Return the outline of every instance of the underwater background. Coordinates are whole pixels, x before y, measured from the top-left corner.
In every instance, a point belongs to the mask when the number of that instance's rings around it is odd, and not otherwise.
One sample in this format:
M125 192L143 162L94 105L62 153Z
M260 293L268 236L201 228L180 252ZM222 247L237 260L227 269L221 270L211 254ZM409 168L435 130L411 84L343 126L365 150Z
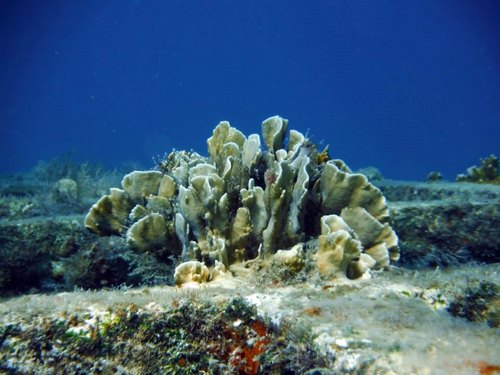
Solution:
M37 163L70 151L78 161L99 162L110 168L128 161L149 169L153 166L152 157L178 149L193 149L206 155L206 139L219 121L227 120L247 134L260 132L261 120L276 114L290 119L292 127L306 133L317 143L329 144L333 153L355 169L373 164L388 178L423 180L430 171L437 170L450 180L483 157L499 153L500 124L500 6L497 1L181 1L34 1L3 1L0 5L0 173L27 171Z
M17 374L311 374L500 375L500 155L500 7L498 1L288 1L0 0L0 373Z

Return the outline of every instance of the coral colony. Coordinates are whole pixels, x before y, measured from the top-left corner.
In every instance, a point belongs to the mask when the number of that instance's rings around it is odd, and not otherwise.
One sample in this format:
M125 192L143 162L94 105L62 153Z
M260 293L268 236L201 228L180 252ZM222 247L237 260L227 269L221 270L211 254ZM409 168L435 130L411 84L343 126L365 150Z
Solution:
M277 115L262 122L262 136L267 149L262 150L260 136L254 133L247 138L227 122L220 122L207 142L209 157L204 157L194 152L174 151L161 162L162 170L135 171L122 178L122 189L114 188L93 205L85 219L85 227L100 235L125 235L130 248L140 252L151 251L159 255L178 256L182 261L175 270L176 285L207 282L231 275L251 263L272 259L291 269L300 269L306 248L315 250L314 258L322 279L345 277L352 279L360 278L369 269L377 270L385 268L399 257L398 238L388 223L389 213L386 201L380 190L371 184L364 175L352 173L343 161L329 158L327 150L320 152L313 143L298 131L290 130L287 138L288 121Z

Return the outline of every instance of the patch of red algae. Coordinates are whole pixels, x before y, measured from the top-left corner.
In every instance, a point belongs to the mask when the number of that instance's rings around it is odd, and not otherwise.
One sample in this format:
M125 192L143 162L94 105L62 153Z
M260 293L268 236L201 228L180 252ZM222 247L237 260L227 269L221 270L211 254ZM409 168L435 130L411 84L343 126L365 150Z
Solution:
M479 374L482 375L489 375L500 374L500 367L499 365L495 365L487 362L481 361L475 363L479 370Z
M235 325L228 324L221 330L223 340L218 339L209 343L207 347L208 351L223 361L229 364L231 368L231 373L238 374L258 375L261 363L259 358L265 351L270 342L270 332L263 321L257 319L252 320L245 324Z
M485 361L467 361L465 366L477 369L479 375L491 375L500 374L500 365L496 365Z
M269 339L267 336L267 329L264 323L258 320L254 320L250 325L251 331L248 335L254 340L249 340L239 335L238 340L234 340L234 344L231 350L231 357L230 362L238 372L240 374L245 374L254 375L258 374L260 365L259 356L264 353L266 348L269 343Z

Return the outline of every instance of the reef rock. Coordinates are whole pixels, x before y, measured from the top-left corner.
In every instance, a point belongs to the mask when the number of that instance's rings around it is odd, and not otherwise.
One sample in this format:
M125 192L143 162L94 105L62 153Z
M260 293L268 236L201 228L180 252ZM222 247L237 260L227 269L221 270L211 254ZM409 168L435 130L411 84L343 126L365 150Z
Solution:
M235 264L274 258L286 264L295 262L294 267L301 265L303 243L317 238L316 258L320 274L323 278L340 277L359 278L368 270L385 268L399 257L398 238L388 223L389 213L384 195L364 175L353 173L342 160L330 160L327 149L320 152L312 142L298 131L292 130L288 133L288 121L276 115L262 122L262 134L267 150L262 150L260 136L252 133L248 138L227 122L220 122L207 142L209 158L193 152L173 151L160 164L160 171L135 171L123 177L122 189L113 189L90 209L85 221L87 228L100 235L125 235L132 249L181 256L183 262L179 267L176 278L178 284L193 279L187 269L203 270L201 279L207 282L210 268L219 263L228 269ZM278 249L293 249L288 253L277 253Z

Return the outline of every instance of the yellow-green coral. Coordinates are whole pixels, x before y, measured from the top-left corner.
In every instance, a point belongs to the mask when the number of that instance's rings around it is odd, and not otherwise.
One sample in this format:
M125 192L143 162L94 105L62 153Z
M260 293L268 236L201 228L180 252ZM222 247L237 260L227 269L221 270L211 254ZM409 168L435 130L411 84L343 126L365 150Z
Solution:
M125 176L122 182L123 190L116 189L96 203L87 215L86 226L100 235L126 234L130 247L142 251L161 250L161 254L182 254L182 261L196 261L209 269L218 263L229 269L236 263L269 258L280 249L290 249L307 241L319 237L318 261L321 275L325 277L347 275L351 278L358 278L368 269L385 267L400 256L396 236L388 224L388 209L382 193L361 174L353 174L343 161L329 158L328 149L319 152L314 144L298 131L291 130L287 141L288 121L276 115L262 122L262 132L267 151L261 149L260 137L256 134L246 137L227 122L221 122L208 140L209 158L195 153L173 151L161 164L161 171L136 171ZM345 223L345 228L324 230L329 217L337 217Z

